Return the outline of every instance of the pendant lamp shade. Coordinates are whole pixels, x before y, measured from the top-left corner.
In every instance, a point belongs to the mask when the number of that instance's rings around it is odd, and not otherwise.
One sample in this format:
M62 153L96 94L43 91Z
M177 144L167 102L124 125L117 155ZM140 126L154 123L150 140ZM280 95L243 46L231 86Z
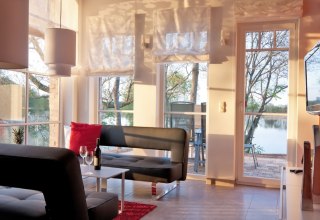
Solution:
M60 28L48 28L45 33L45 54L44 58L47 65L49 69L48 71L48 75L53 76L71 76L71 67L75 65L76 49L76 33L72 30Z
M0 69L22 69L28 67L28 31L29 21L28 23L29 15L29 0L0 0L0 31L1 29L0 38Z

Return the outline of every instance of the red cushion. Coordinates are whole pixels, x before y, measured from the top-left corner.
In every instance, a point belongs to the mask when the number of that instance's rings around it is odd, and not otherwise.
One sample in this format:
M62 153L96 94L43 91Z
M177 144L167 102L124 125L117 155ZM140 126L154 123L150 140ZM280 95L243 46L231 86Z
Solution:
M79 149L81 145L85 145L89 151L93 151L95 149L96 145L96 139L100 137L100 134L102 125L94 124L85 124L81 123L71 122L71 126L70 145L70 149L74 151L78 156L79 154Z

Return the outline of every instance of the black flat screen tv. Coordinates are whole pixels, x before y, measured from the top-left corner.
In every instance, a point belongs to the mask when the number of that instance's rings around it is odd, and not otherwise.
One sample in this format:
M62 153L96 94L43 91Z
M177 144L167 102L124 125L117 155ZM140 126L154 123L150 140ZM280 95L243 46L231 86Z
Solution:
M311 114L318 115L320 115L320 42L318 42L313 49L309 51L306 55L304 59L305 63L305 71L306 91L306 111Z

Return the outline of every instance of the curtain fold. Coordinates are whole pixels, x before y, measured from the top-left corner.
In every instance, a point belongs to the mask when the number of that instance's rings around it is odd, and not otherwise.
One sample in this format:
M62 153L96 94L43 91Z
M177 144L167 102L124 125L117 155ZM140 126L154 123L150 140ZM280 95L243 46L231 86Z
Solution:
M133 74L134 70L134 16L130 13L125 13L120 11L117 15L111 15L106 13L100 12L98 16L92 16L87 18L88 36L88 75L102 76L107 75L126 75Z
M209 60L210 18L210 7L190 7L188 8L184 8L160 10L155 11L154 16L154 38L153 53L155 62L189 61L205 61Z
M60 0L29 0L29 33L36 36L40 37L44 37L44 33L47 28L54 27L60 27L60 12L61 14L61 27L71 29L77 32L78 28L78 5L77 0L62 1L62 12L60 9Z
M262 20L268 19L272 20L273 18L278 20L282 18L284 19L289 18L295 18L302 17L303 9L303 0L270 0L266 1L246 0L235 0L235 16L237 20L253 19L257 20L264 19Z

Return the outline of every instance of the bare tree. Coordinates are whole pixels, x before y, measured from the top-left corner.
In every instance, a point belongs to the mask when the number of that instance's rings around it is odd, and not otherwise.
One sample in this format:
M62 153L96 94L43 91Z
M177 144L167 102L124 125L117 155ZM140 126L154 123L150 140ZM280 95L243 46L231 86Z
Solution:
M116 111L115 113L109 113L109 115L113 117L116 125L121 125L121 121L122 113L117 111L122 110L131 109L133 102L133 79L130 77L126 78L124 77L101 77L101 100L102 108L106 110L107 109L112 109ZM126 116L129 117L131 116Z
M246 64L245 62L246 70L246 91L245 95L246 111L256 113L251 115L246 118L245 137L245 143L249 143L251 142L262 115L266 110L271 101L280 97L278 96L287 89L288 65L288 51L284 50L270 49L260 49L262 48L275 48L273 36L279 39L278 44L279 45L285 44L284 39L289 40L283 37L283 32L274 32L274 36L267 32L261 32L260 35L256 34L252 34L251 44L248 48L261 48L259 49L246 52Z
M116 77L114 81L114 85L112 93L113 94L113 98L114 108L116 111L119 110L120 110L119 97L120 78L121 77ZM121 113L119 112L115 112L115 115L116 125L121 125Z
M191 102L196 103L197 101L197 95L198 85L199 69L199 63L193 63L192 66L192 84L190 98Z

